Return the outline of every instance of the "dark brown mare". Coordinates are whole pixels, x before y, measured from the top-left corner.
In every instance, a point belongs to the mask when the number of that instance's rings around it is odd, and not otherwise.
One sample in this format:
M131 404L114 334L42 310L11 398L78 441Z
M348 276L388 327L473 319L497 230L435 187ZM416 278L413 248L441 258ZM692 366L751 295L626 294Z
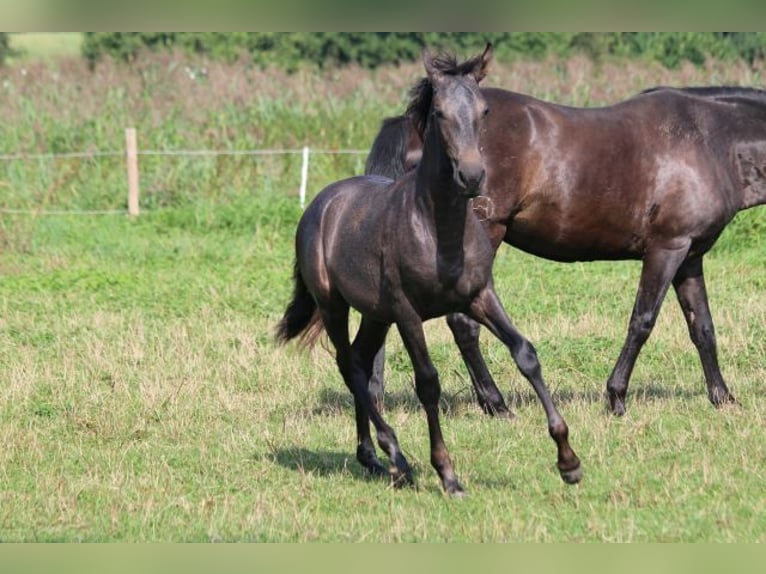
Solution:
M628 383L640 350L650 334L668 288L672 283L703 366L709 400L716 406L736 402L725 383L718 364L716 341L703 274L703 257L738 211L766 203L766 91L732 87L680 88L654 88L613 106L586 109L562 106L504 90L482 87L482 93L492 113L479 138L487 170L486 194L494 201L494 212L486 227L495 250L503 242L540 257L562 262L637 259L644 263L624 346L605 386L613 414L624 415ZM506 415L510 413L486 366L478 346L479 326L465 316L450 315L447 319L469 371L480 404L487 413ZM377 136L367 162L374 170L386 169L385 149L405 144L381 140L397 133L408 142L405 148L410 157L416 157L416 140L407 131L418 131L406 115L387 120L389 130ZM374 397L382 397L382 353L370 383ZM401 158L389 158L389 165L402 166Z
M478 130L484 125L487 108L478 84L492 55L490 45L483 54L460 64L448 58L423 56L428 78L414 92L410 110L424 130L423 154L417 169L397 180L374 176L360 176L333 183L320 192L303 214L297 229L294 295L278 327L278 339L284 342L300 335L309 340L323 327L335 347L338 368L354 398L358 442L357 458L372 474L390 475L395 485L412 482L411 469L400 448L396 436L373 402L368 387L374 357L384 343L390 324L396 324L414 368L416 393L426 412L431 446L431 460L448 494L463 493L444 443L439 420L440 382L426 347L422 321L454 312L464 313L496 335L508 348L521 373L531 382L545 409L550 433L557 446L559 471L564 482L573 483L581 479L580 462L568 443L568 427L556 408L544 383L534 348L513 326L493 290L491 270L495 252L483 228L470 207L469 200L478 194L485 178L484 162L478 146ZM370 419L376 428L378 443L394 465L390 471L378 460L370 433ZM362 313L361 324L353 344L349 341L348 321L350 306Z

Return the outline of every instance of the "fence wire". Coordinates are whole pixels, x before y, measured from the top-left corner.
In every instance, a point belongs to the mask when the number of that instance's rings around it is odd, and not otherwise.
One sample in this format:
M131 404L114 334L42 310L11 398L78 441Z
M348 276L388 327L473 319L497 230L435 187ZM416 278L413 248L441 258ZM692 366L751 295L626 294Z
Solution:
M300 201L302 208L305 200L305 189L308 166L308 157L307 150L312 155L366 155L369 150L351 149L309 148L254 149L242 150L191 150L187 149L175 150L137 150L136 155L143 156L207 157L226 156L265 156L288 155L303 155L304 161L302 167ZM24 152L5 154L0 154L0 161L10 162L15 161L25 161L85 159L91 159L127 156L127 150L97 150L95 151L85 151L54 153L28 153ZM129 213L127 209L109 210L57 210L35 209L17 209L0 207L0 214L17 215L124 215Z

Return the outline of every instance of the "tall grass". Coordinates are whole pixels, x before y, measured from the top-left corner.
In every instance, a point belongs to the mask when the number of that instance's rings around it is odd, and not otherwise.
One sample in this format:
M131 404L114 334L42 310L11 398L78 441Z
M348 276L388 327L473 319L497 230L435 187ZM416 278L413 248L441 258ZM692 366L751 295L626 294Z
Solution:
M417 489L396 490L367 477L355 460L352 404L327 348L274 347L272 332L290 295L294 229L301 212L294 197L297 165L234 159L141 158L145 209L135 220L120 216L0 216L0 541L766 541L764 483L764 424L766 313L762 209L740 215L707 259L708 284L724 373L742 407L716 411L707 403L700 365L676 303L669 298L633 375L627 416L617 420L604 413L603 385L622 343L640 267L632 262L557 265L502 247L494 268L498 291L518 326L536 344L547 380L570 427L572 444L584 462L585 478L576 488L562 485L555 469L555 452L538 402L499 344L482 338L486 359L518 417L512 422L487 419L475 405L465 370L442 320L426 324L430 350L442 377L445 437L469 496L460 502L444 498L430 465L425 421L413 393L409 360L394 332L388 348L386 413L416 471ZM205 79L190 78L186 61L174 55L130 68L105 63L91 75L75 60L2 70L0 85L14 97L1 98L0 152L88 149L120 147L124 125L137 125L142 148L247 148L268 146L367 147L382 116L398 112L418 68L294 76L194 61ZM603 103L658 83L744 83L759 71L717 68L666 70L577 61L519 65L495 70L495 83L572 103ZM8 161L0 169L2 206L108 209L123 200L121 161L57 162L52 165ZM356 159L327 157L310 174L311 189L360 169Z

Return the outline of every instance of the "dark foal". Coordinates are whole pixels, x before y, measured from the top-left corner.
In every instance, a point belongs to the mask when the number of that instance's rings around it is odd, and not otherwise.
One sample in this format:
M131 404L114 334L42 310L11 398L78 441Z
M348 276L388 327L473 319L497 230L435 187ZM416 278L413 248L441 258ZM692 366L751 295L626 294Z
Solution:
M535 389L545 409L550 433L557 446L559 471L564 482L573 483L581 479L580 462L568 443L568 427L556 408L544 383L534 348L513 326L493 290L491 273L494 251L485 231L470 208L469 199L478 195L485 179L485 169L478 143L488 109L478 85L492 56L490 45L483 54L459 65L449 58L432 59L425 51L424 64L429 78L414 91L410 108L424 132L422 159L417 170L393 182L388 178L361 176L333 183L317 195L300 220L296 237L295 293L278 328L278 338L284 342L300 335L310 338L323 326L336 349L337 365L354 399L358 440L357 460L374 474L390 475L395 485L412 483L412 472L393 431L374 404L367 388L375 356L384 343L390 324L396 324L414 368L416 393L426 413L431 446L431 461L447 494L463 494L443 439L439 418L440 383L426 346L422 321L454 312L464 313L496 335L509 349L516 364ZM394 465L390 471L378 460L369 429L370 419L376 428L378 443ZM348 337L348 319L350 306L362 313L361 326L352 344Z
M503 242L538 256L561 262L632 259L642 260L643 267L624 345L605 387L612 413L624 415L629 380L639 353L652 330L667 290L673 286L701 361L710 402L716 406L735 402L721 375L703 271L703 258L736 213L766 202L766 91L728 87L679 88L654 88L616 105L589 109L561 106L505 90L486 88L480 90L493 111L480 137L487 173L486 194L494 203L493 217L484 223L495 250ZM509 411L483 360L478 344L479 326L467 316L449 315L448 322L468 368L481 407L490 414L508 415ZM402 148L412 157L416 152L411 118L406 115L388 119L388 130L377 135L367 165L395 177L402 174L402 159L389 157L388 170L383 156L389 149ZM382 398L382 357L375 377L370 380L373 392ZM403 142L382 141L398 135Z

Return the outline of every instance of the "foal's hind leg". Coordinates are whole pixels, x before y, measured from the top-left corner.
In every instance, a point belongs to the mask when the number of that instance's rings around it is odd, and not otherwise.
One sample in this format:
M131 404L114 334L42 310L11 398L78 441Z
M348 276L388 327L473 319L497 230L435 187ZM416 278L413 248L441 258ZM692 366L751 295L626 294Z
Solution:
M375 355L371 374L369 378L369 392L375 405L379 412L382 412L384 404L384 378L385 356L385 345L383 344Z
M487 287L471 305L472 317L484 325L508 347L517 366L525 378L530 382L542 404L546 414L549 433L557 446L557 467L563 481L570 484L578 483L582 477L581 463L568 441L568 426L558 411L552 399L542 376L540 364L534 347L513 325L493 289Z
M454 340L458 346L470 376L474 388L477 394L478 403L484 412L490 415L509 418L513 416L506 404L502 395L489 372L480 350L479 343L480 325L463 314L456 313L447 316L447 322L453 334Z
M357 435L357 448L356 455L357 459L371 474L380 475L388 475L386 467L378 460L370 433L369 422L367 392L359 393L356 388L355 379L359 380L359 375L354 373L359 369L355 365L353 354L348 335L348 320L349 308L345 301L336 301L331 307L321 305L320 310L324 326L327 333L336 349L336 362L344 381L354 398Z
M700 257L685 262L678 271L673 281L677 296L687 322L690 336L699 353L706 381L709 400L715 406L737 402L726 386L721 374L717 357L715 330L710 312L704 278L702 258Z
M607 382L607 394L613 414L620 416L625 415L625 403L629 380L639 353L650 334L671 281L688 253L689 243L685 242L681 247L674 249L656 249L647 253L644 258L636 299L629 324L627 336L616 364Z
M395 487L413 483L411 469L401 450L396 436L392 428L385 422L374 402L368 387L368 382L372 373L374 360L383 346L390 325L382 323L363 317L359 330L352 346L352 355L354 360L353 387L354 394L362 403L376 429L379 446L387 453L393 465L389 471Z

